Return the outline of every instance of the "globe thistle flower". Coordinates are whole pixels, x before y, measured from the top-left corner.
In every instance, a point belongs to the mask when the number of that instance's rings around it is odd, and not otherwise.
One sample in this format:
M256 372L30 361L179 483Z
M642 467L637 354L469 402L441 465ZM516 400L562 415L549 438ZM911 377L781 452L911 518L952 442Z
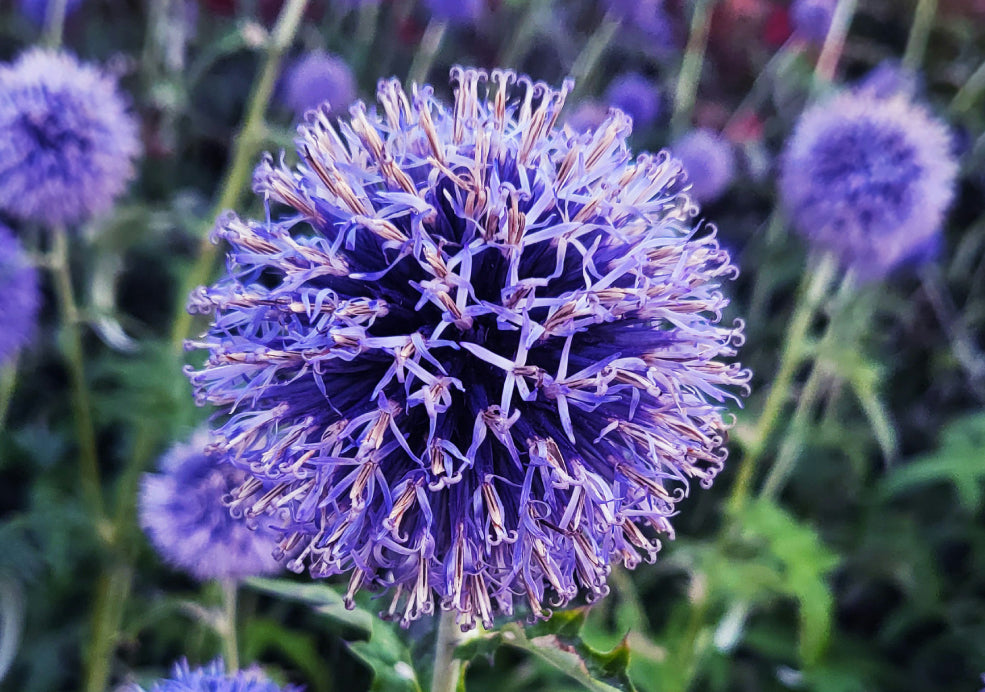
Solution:
M837 0L794 0L790 10L790 18L795 34L808 43L819 45L823 44L830 29L837 2Z
M783 155L779 182L782 200L797 230L818 247L834 253L844 265L856 268L865 280L879 278L903 262L933 256L924 250L934 247L933 238L938 234L953 196L957 167L952 154L950 137L946 126L918 105L901 96L885 99L863 91L843 94L807 110L800 119Z
M654 124L660 112L661 106L660 92L651 81L636 72L619 76L611 82L605 94L605 100L610 104L622 110L633 119L634 129L645 129Z
M108 210L135 174L134 161L140 151L137 124L127 109L114 79L92 66L80 63L70 54L33 49L23 54L13 63L0 67L0 129L4 134L0 150L0 209L19 219L51 225L78 223Z
M425 0L425 5L432 16L437 19L445 21L455 25L467 25L475 23L482 15L484 8L484 0Z
M871 70L855 85L854 90L858 92L863 92L876 98L891 98L897 96L901 96L912 100L917 94L920 87L920 82L918 74L897 61L885 60Z
M663 0L605 0L604 4L609 12L618 19L626 26L639 33L646 41L646 48L656 52L666 52L670 46L674 45L674 33L671 21L667 13Z
M174 665L170 678L157 680L148 692L302 692L303 688L290 685L281 687L269 679L259 667L255 665L232 674L226 674L223 660L220 658L200 668L191 669L187 661L183 659ZM133 684L127 692L144 692L143 688Z
M286 76L283 88L283 102L298 116L324 102L328 102L333 110L347 107L356 96L356 82L351 70L344 60L336 56L320 51L313 51L297 59L291 67Z
M0 333L0 368L10 361L20 348L27 344L35 328L40 301L39 286L37 271L28 259L15 236L5 227L0 224L0 292L3 296L0 306L0 324L4 325Z
M708 486L725 462L723 403L748 382L748 372L729 362L743 329L716 326L726 301L719 284L736 273L710 226L695 230L680 165L666 154L632 156L626 145L631 120L615 109L595 132L581 134L556 126L570 83L557 90L506 71L452 69L455 102L445 106L427 85L406 93L395 79L378 84L379 110L357 103L338 130L323 110L299 128L297 168L267 158L255 172L254 188L269 204L271 218L255 222L230 214L219 220L213 238L230 244L227 276L190 297L190 310L214 315L208 335L188 346L209 350L203 369L189 372L199 403L219 406L212 447L250 475L230 502L249 517L286 507L291 515L278 550L290 569L318 578L349 572L348 604L361 588L391 592L384 615L407 623L441 606L466 630L525 603L533 617L545 617L581 593L591 600L605 595L611 564L656 559L660 535L673 536L670 519L692 480Z
M699 202L710 202L719 198L732 182L735 171L735 157L731 143L715 132L709 129L701 128L688 133L670 147L673 153L682 163L691 185L689 194Z
M37 26L42 26L46 23L48 9L52 4L51 0L19 0L19 8L22 14ZM74 13L82 3L82 0L66 0L65 11L65 16L67 17Z
M580 102L565 120L565 125L577 133L584 133L598 129L606 120L609 116L609 107L598 101L591 99Z
M139 496L139 516L141 525L151 542L165 560L200 580L217 579L236 579L278 572L281 566L272 556L277 536L271 525L277 523L273 517L264 517L261 522L252 521L254 532L242 516L234 517L223 504L223 498L248 479L245 472L203 451L208 442L208 433L203 430L195 434L189 442L173 446L160 461L160 473L144 475Z

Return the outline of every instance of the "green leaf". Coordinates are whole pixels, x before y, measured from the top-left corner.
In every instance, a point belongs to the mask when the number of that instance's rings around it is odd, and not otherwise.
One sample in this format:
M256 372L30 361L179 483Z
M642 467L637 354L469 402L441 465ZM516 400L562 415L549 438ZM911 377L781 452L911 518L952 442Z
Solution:
M954 421L945 428L942 434L940 446L936 452L921 456L892 469L882 481L878 490L879 497L887 499L923 485L947 481L954 485L960 503L967 512L974 513L982 506L983 492L982 484L985 474L985 413L976 413Z
M374 616L363 609L346 610L342 597L330 586L316 583L300 583L284 579L260 578L256 577L245 580L245 584L257 590L289 600L301 602L313 606L313 610L335 621L355 629L362 638L369 638L373 632Z
M333 688L331 671L324 661L311 635L288 629L275 620L266 618L252 618L246 625L243 638L243 658L248 661L259 660L264 651L271 649L275 650L289 659L297 669L303 672L310 692L330 692Z
M389 624L378 619L372 620L372 633L369 640L350 643L348 648L373 670L374 678L370 689L388 692L421 692L421 687L412 660L409 648Z

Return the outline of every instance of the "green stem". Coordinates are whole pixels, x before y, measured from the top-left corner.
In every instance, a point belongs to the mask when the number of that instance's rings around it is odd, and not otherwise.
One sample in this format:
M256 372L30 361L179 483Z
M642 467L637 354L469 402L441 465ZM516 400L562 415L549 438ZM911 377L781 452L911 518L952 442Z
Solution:
M671 137L675 138L681 135L689 126L696 99L697 90L704 62L710 27L711 14L717 0L697 0L691 20L689 35L678 78L674 101L674 110L671 120Z
M60 47L62 42L65 19L67 11L67 0L50 0L47 4L47 10L45 16L45 24L42 42L45 47L52 49L56 49Z
M431 69L442 44L447 31L448 25L447 21L432 19L427 26L409 70L407 82L411 84L422 84Z
M227 671L233 673L239 669L239 653L237 637L237 584L235 580L225 578L221 583L223 598L223 617L220 633L222 637L224 654Z
M16 386L17 376L17 368L18 356L16 353L9 363L0 370L0 430L3 429Z
M98 523L102 522L104 515L98 456L90 395L85 372L83 344L79 326L80 318L72 284L68 253L68 236L65 227L52 228L52 247L47 265L52 273L58 301L63 333L63 349L71 383L71 397L76 436L79 448L80 474L80 485L84 499L90 509L91 515Z
M575 80L575 85L572 102L575 94L585 93L589 86L595 71L602 57L614 38L621 24L620 20L613 15L607 13L599 26L586 43L583 49L572 64L570 72L570 76Z
M806 272L799 290L797 302L784 339L777 372L752 436L745 449L729 504L731 511L740 511L747 499L754 473L784 406L789 398L797 368L801 363L807 348L810 326L835 273L836 261L827 254L819 263L815 270Z
M431 692L457 692L459 685L459 680L461 673L461 662L457 661L454 655L455 649L461 637L461 631L455 620L455 613L453 610L441 611L435 647L434 668L432 679Z
M832 17L831 24L815 68L814 79L814 91L832 82L843 51L849 28L857 6L857 0L839 0Z
M949 110L953 113L964 113L973 107L976 99L980 96L985 87L985 61L967 78L950 103Z
M496 64L504 68L519 69L518 60L525 54L541 25L538 16L546 0L529 0L523 4L523 14L518 17L515 24L516 30L511 40L506 43L505 50L501 55Z
M97 590L90 641L86 657L85 692L103 692L107 690L110 673L110 667L126 602L129 596L132 583L133 572L129 565L120 563L113 566L101 576Z
M365 2L359 7L356 34L356 45L352 65L354 72L364 78L364 81L372 82L377 75L366 74L368 58L375 39L379 21L379 2Z
M218 247L210 242L209 233L216 219L222 212L234 207L250 178L257 150L265 135L265 112L279 73L283 56L295 36L308 0L289 0L282 10L270 37L262 70L252 89L242 127L235 143L232 159L220 189L218 200L209 214L202 230L197 262L182 282L171 335L171 344L175 353L180 352L191 325L191 316L185 309L185 300L194 288L207 282L213 270L218 253Z
M914 70L918 70L922 64L937 8L938 0L918 0L902 63L904 67Z

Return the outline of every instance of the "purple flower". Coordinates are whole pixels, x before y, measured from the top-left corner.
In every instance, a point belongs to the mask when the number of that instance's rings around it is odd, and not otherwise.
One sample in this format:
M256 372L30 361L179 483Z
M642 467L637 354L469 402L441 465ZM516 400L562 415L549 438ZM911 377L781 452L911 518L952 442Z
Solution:
M708 202L716 200L728 187L734 178L735 160L732 144L712 130L701 128L687 133L671 147L673 154L681 161L691 184L689 194L698 202Z
M823 44L829 32L837 0L794 0L790 10L791 23L795 33L804 40L819 45Z
M624 25L640 33L646 41L646 47L656 53L666 52L675 44L673 29L662 0L604 0L604 4L610 13L622 21Z
M424 0L429 11L434 18L458 25L467 25L476 22L481 16L484 10L484 0Z
M140 151L137 123L127 109L114 79L92 66L80 63L69 54L32 49L20 56L14 63L0 67L0 130L4 133L0 143L0 208L18 219L51 225L81 222L108 210L135 174L134 161Z
M0 294L3 298L0 302L0 323L3 327L0 331L0 368L10 361L18 350L28 343L35 328L40 299L37 271L28 259L16 237L5 227L0 224Z
M191 669L187 661L183 659L174 665L170 678L156 681L149 692L302 692L302 688L290 685L282 687L269 679L257 665L227 675L222 658L199 668ZM127 692L145 692L138 686L133 684Z
M836 254L845 265L856 267L866 279L880 278L902 262L933 256L921 250L933 246L932 239L938 234L953 196L957 169L947 128L924 109L901 96L883 100L864 92L843 94L807 110L800 119L783 155L780 179L780 194L797 230L817 246Z
M612 105L621 109L633 119L633 128L639 130L649 128L656 120L660 112L661 104L660 94L655 84L639 74L629 73L618 77L612 81L605 95L605 100Z
M855 91L863 92L877 98L891 98L897 96L913 99L916 95L920 86L918 74L895 61L886 60L868 72L855 86Z
M345 61L338 57L321 51L313 51L296 60L287 73L283 87L283 102L299 116L327 101L334 112L345 109L356 96L356 85L354 76Z
M167 562L186 571L199 580L231 578L235 579L278 572L281 565L271 556L278 536L271 525L277 523L276 518L264 517L254 531L242 517L233 517L223 503L225 497L232 491L247 482L247 474L232 465L202 451L208 443L208 432L200 431L186 444L175 445L160 461L160 474L144 474L139 500L140 523L152 543Z
M595 100L587 100L579 103L565 121L565 125L577 133L583 133L597 130L609 117L609 107Z
M361 587L391 592L384 615L406 623L439 607L456 612L459 626L490 625L496 613L511 614L517 601L541 618L582 592L591 600L605 595L611 564L656 559L660 534L673 535L670 519L692 478L708 486L725 461L723 406L750 377L732 358L743 329L716 326L727 301L720 284L736 272L712 233L694 231L679 164L666 154L633 156L626 146L630 120L616 109L593 134L555 126L571 83L558 90L510 72L452 69L455 102L446 106L424 85L407 94L396 80L380 82L376 110L357 102L350 121L337 129L324 111L299 128L297 169L267 158L255 172L254 186L272 210L268 221L222 217L213 236L230 244L227 276L190 297L190 310L214 315L209 333L191 346L209 350L203 368L189 373L199 402L219 407L212 446L251 476L231 499L248 517L287 507L291 516L279 552L296 572L307 566L314 577L350 573L347 603Z
M49 7L52 5L52 0L19 0L19 6L21 13L29 19L36 25L41 26L45 24ZM66 0L65 15L67 17L76 11L82 3L82 0Z

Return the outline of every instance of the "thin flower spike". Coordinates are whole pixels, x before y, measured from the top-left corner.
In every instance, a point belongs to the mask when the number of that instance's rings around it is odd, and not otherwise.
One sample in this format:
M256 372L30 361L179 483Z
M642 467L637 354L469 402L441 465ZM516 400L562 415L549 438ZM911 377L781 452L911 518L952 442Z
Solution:
M571 83L556 89L510 72L453 69L454 103L445 106L427 85L405 92L395 79L379 83L377 110L358 102L338 129L326 112L313 113L298 132L299 165L293 169L268 157L256 170L254 188L268 202L268 221L222 217L213 236L229 244L228 273L216 285L193 292L189 309L214 315L209 333L189 346L209 351L203 368L189 372L199 403L217 406L212 446L252 476L231 502L249 516L287 507L290 513L278 552L290 568L319 578L349 572L348 603L361 588L390 593L383 615L405 624L437 609L453 610L463 630L523 606L540 619L582 593L589 601L605 595L611 564L653 560L692 478L708 486L725 461L723 405L746 387L750 374L729 360L742 339L742 326L716 326L727 303L719 284L737 273L708 225L695 230L682 167L665 152L633 158L626 145L630 118L615 109L595 132L581 133L556 125ZM260 496L259 485L274 484L279 491Z

